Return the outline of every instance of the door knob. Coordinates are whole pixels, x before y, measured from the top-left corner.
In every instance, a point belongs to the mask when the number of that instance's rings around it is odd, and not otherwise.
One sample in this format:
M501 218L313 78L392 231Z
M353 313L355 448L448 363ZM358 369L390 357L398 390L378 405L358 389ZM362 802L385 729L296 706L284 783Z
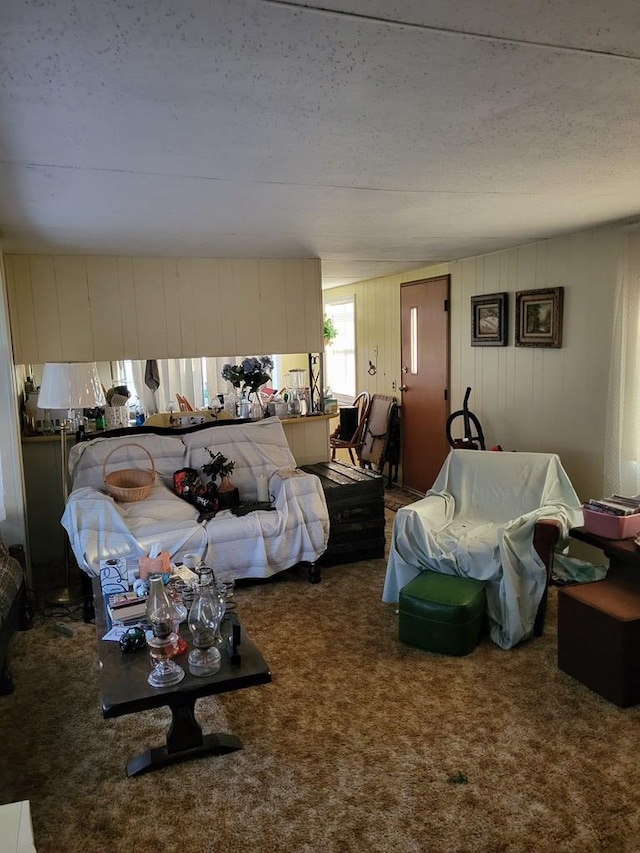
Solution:
M408 386L404 384L400 385L400 390L403 391L403 392L408 390Z

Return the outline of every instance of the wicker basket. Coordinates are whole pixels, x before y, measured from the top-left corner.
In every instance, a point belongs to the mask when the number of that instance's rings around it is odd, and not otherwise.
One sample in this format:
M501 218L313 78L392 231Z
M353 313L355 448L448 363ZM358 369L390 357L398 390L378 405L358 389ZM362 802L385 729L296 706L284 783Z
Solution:
M155 480L155 467L152 456L145 447L136 443L127 443L114 448L106 457L103 464L103 480L108 493L116 500L122 502L136 502L144 500L149 494ZM149 457L151 464L151 470L138 468L122 469L106 474L106 465L113 453L127 446L137 447L143 450Z

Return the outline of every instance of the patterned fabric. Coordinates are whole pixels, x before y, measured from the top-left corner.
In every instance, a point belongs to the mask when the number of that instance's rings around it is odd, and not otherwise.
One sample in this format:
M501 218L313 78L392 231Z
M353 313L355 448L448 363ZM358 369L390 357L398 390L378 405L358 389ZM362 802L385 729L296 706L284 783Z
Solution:
M19 590L23 580L23 576L22 569L18 561L13 558L9 555L5 545L0 538L0 623L5 621L11 606Z

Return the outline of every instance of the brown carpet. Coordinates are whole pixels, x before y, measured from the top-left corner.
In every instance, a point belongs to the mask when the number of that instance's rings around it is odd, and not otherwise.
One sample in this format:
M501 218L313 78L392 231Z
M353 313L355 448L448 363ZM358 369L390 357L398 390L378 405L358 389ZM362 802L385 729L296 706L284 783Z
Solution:
M54 634L50 621L16 636L13 646L14 695L0 698L0 802L30 799L38 853L130 853L141 851L205 853L418 853L436 851L475 853L578 853L640 851L640 708L620 710L556 669L556 589L552 589L545 635L505 652L486 639L471 655L461 658L439 656L399 644L394 609L380 601L386 561L376 560L325 569L321 585L309 585L304 571L295 569L271 582L238 590L240 618L272 667L273 684L198 701L196 711L205 731L226 731L238 735L245 745L241 752L189 762L132 780L124 776L125 759L163 741L169 716L164 708L107 721L101 717L93 627L78 623L72 638Z
M409 491L397 486L385 488L384 497L385 508L396 512L399 508L419 500L422 496Z

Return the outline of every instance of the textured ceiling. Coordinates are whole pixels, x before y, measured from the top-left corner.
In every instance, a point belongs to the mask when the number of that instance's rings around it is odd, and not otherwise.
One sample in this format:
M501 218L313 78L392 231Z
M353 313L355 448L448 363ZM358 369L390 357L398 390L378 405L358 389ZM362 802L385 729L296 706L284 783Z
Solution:
M0 34L0 237L4 251L257 257L320 257L326 286L382 275L436 261L465 257L585 228L635 218L640 212L640 11L636 0L398 0L326 0L321 4L261 0L3 0Z

